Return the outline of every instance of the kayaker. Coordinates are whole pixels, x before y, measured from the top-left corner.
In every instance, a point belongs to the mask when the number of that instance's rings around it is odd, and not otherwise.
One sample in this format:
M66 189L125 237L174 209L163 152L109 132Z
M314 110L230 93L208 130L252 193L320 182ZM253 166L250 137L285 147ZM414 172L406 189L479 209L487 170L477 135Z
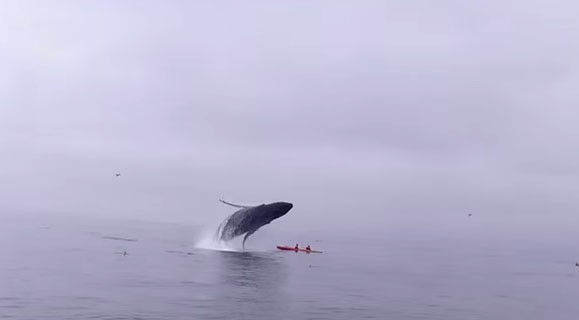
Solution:
M311 251L311 248L309 244L306 248L306 251Z
M299 246L297 243L294 248L295 251L298 251L299 250Z

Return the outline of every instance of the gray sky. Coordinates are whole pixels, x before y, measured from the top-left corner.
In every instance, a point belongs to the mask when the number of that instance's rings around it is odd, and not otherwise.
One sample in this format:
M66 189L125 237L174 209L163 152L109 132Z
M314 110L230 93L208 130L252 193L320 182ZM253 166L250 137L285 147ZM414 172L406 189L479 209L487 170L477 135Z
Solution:
M579 5L577 1L30 1L1 1L0 10L0 213L59 213L205 223L223 218L230 210L217 203L218 198L249 204L285 200L296 204L286 223L292 225L328 220L337 226L375 227L393 222L452 221L469 212L515 227L522 217L533 217L536 225L578 227L579 159Z

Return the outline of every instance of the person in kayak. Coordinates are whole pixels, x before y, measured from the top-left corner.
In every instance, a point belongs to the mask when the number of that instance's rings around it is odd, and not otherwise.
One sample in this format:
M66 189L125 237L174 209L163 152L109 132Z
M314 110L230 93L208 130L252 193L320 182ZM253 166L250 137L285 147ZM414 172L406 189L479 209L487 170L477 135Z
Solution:
M311 249L310 245L308 245L305 250L307 251L311 251Z
M295 251L298 251L299 250L299 246L297 243L294 248Z

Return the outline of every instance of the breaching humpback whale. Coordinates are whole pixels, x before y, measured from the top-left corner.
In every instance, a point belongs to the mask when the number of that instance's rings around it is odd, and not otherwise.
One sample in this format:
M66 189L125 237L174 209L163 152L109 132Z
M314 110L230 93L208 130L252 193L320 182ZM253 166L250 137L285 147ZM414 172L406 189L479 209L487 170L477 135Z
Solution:
M219 240L223 241L227 241L242 235L245 234L243 241L243 249L245 246L245 242L250 235L257 231L261 227L270 223L274 220L281 217L291 210L293 206L291 203L283 202L278 202L256 206L245 206L237 205L220 200L223 203L240 209L224 220L219 227L216 235Z

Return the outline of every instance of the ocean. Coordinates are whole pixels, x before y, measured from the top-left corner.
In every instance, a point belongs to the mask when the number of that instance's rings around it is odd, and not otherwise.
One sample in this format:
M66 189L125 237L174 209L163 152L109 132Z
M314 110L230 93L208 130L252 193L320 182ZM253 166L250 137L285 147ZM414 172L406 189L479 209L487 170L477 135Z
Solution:
M293 245L301 240L296 236L265 227L248 240L245 253L236 242L229 247L212 247L209 240L211 228L166 223L105 220L97 222L80 221L40 222L29 219L11 219L0 225L0 319L76 319L112 320L117 319L355 319L577 319L579 312L579 269L575 265L577 244L544 243L538 240L455 233L427 234L405 230L395 233L325 233L307 244L324 253L285 252L276 250L276 244Z

